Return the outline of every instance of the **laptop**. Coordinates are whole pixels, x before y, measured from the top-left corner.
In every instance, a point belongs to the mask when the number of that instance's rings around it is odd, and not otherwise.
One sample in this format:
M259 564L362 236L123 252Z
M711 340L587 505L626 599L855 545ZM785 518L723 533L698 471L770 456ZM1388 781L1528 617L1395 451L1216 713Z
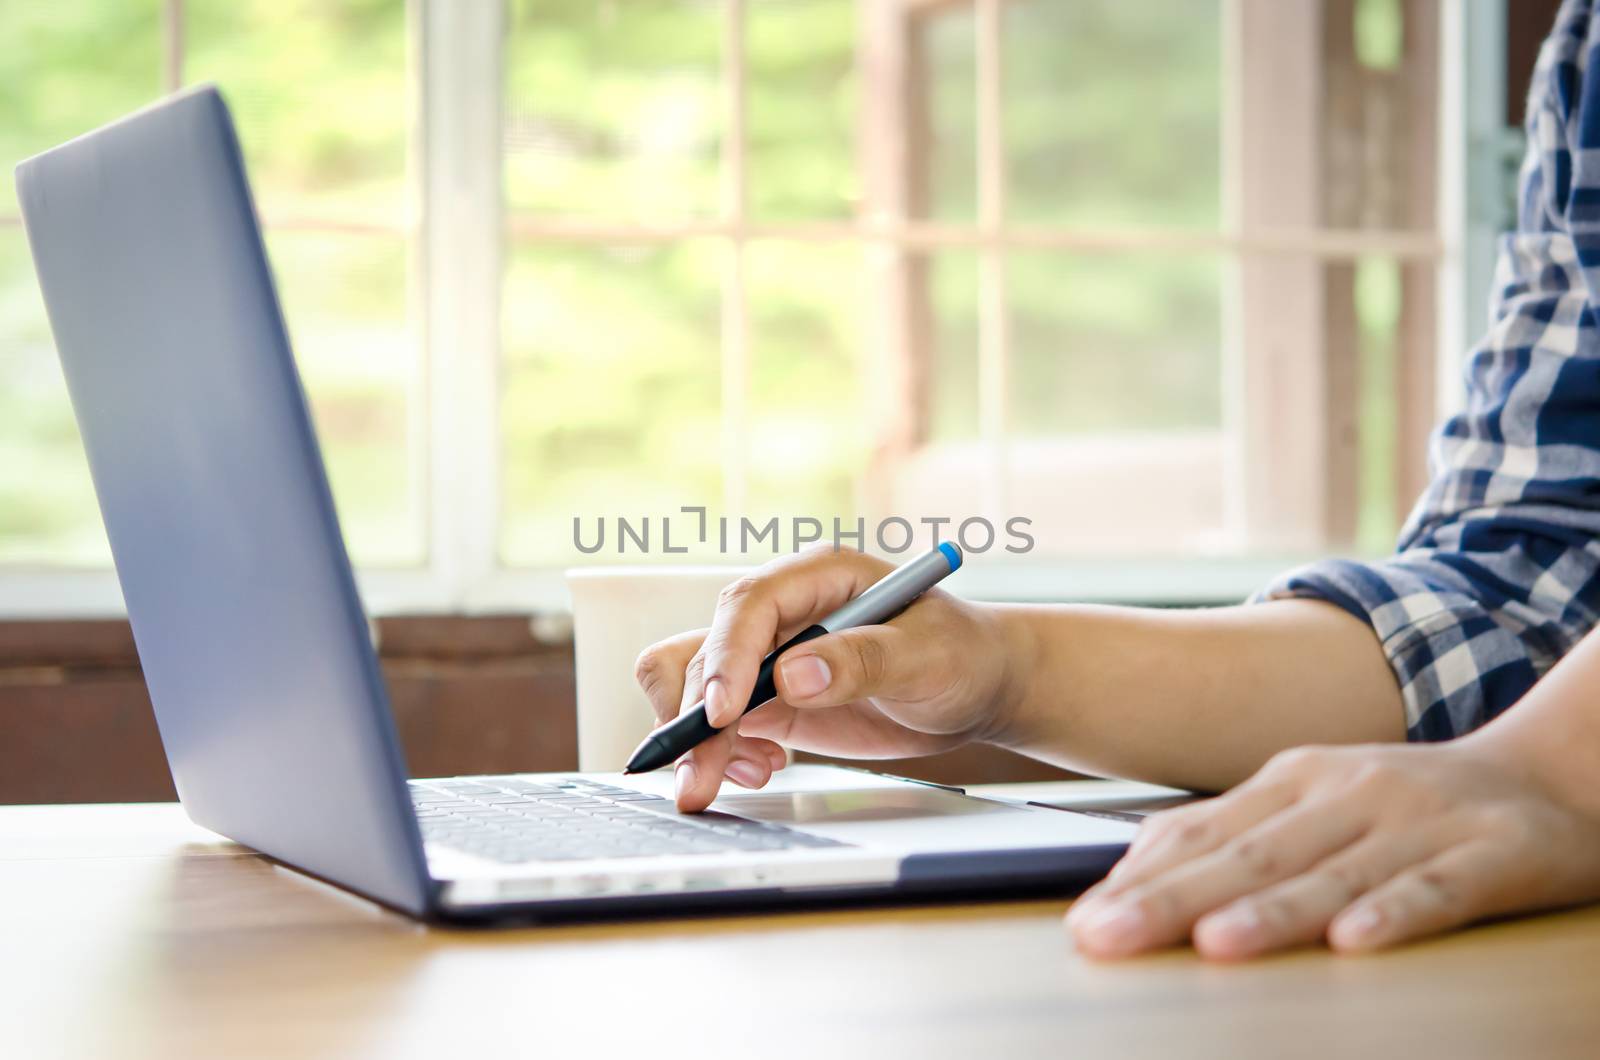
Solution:
M766 790L729 792L702 815L676 813L668 775L537 774L409 780L269 268L234 128L220 93L202 86L19 164L16 181L24 222L169 765L181 801L192 820L289 866L406 913L431 920L538 919L958 892L1062 889L1103 875L1133 836L1132 821L972 797L959 790L844 768L799 764L780 773Z

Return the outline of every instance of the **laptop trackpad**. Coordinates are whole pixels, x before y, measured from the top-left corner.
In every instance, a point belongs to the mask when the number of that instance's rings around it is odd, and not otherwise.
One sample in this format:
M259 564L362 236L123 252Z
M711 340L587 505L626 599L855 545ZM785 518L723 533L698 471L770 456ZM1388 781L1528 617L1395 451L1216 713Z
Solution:
M887 786L805 791L728 793L700 818L713 818L726 814L769 823L858 846L899 849L908 853L920 850L980 847L1014 829L1020 831L1033 823L1034 813L997 802L974 798L935 788L907 783Z
M1135 829L1128 823L1015 805L891 778L868 775L858 777L844 771L798 764L772 778L775 788L752 791L725 789L710 810L698 816L701 821L714 821L721 815L735 816L794 829L853 845L893 849L907 854L928 851L1015 849L1062 846L1125 844ZM630 804L668 814L675 813L670 798ZM665 790L669 779L631 778L652 782Z
M799 827L870 822L887 822L940 817L1014 813L1021 811L1000 803L977 799L934 788L907 786L903 788L773 793L734 794L719 800L718 806L742 817ZM704 817L718 816L716 811L709 811Z

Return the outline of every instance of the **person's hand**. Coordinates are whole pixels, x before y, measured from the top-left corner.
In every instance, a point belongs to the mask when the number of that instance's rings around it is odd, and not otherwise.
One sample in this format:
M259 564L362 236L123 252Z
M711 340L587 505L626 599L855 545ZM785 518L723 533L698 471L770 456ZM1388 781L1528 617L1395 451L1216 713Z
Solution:
M748 788L762 787L785 761L783 746L842 757L877 758L920 756L948 749L991 732L1008 675L1002 630L994 612L933 589L888 624L853 628L816 638L785 652L774 672L779 697L740 719L765 654L856 596L893 569L891 564L861 553L828 547L781 558L730 585L722 594L710 629L682 634L647 648L639 658L635 673L661 725L705 699L709 723L725 730L686 756L676 765L677 806L688 813L704 809L716 796L724 777Z
M1580 799L1550 784L1534 766L1505 753L1484 733L1447 745L1370 745L1297 749L1276 756L1251 780L1217 799L1151 816L1111 875L1072 905L1065 922L1079 949L1092 957L1114 959L1191 940L1203 957L1230 961L1324 939L1337 951L1369 951L1499 915L1553 908L1600 898L1600 813L1593 798Z

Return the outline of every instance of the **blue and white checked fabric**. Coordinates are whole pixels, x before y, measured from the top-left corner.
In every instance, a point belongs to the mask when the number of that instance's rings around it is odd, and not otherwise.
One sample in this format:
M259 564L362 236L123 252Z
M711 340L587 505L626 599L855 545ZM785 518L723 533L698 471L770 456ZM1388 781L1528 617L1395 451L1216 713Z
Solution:
M1565 0L1537 61L1527 112L1528 151L1521 170L1518 229L1501 240L1487 335L1466 360L1466 407L1439 427L1430 447L1431 482L1411 514L1392 558L1372 565L1334 559L1293 571L1274 582L1256 598L1311 597L1330 601L1371 623L1400 682L1411 740L1438 740L1466 733L1513 705L1600 618L1600 172L1600 19L1589 0Z

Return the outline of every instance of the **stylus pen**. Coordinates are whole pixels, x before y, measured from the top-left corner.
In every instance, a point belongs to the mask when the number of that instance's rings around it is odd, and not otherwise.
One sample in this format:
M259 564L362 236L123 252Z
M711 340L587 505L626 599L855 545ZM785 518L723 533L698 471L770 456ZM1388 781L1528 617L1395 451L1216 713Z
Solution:
M886 622L909 606L917 598L960 567L963 557L957 545L942 542L937 548L898 567L854 599L776 648L763 659L745 714L776 697L774 671L777 659L790 648L826 634L849 628ZM721 731L708 723L703 701L652 733L637 747L623 771L630 774L649 772L666 765Z

